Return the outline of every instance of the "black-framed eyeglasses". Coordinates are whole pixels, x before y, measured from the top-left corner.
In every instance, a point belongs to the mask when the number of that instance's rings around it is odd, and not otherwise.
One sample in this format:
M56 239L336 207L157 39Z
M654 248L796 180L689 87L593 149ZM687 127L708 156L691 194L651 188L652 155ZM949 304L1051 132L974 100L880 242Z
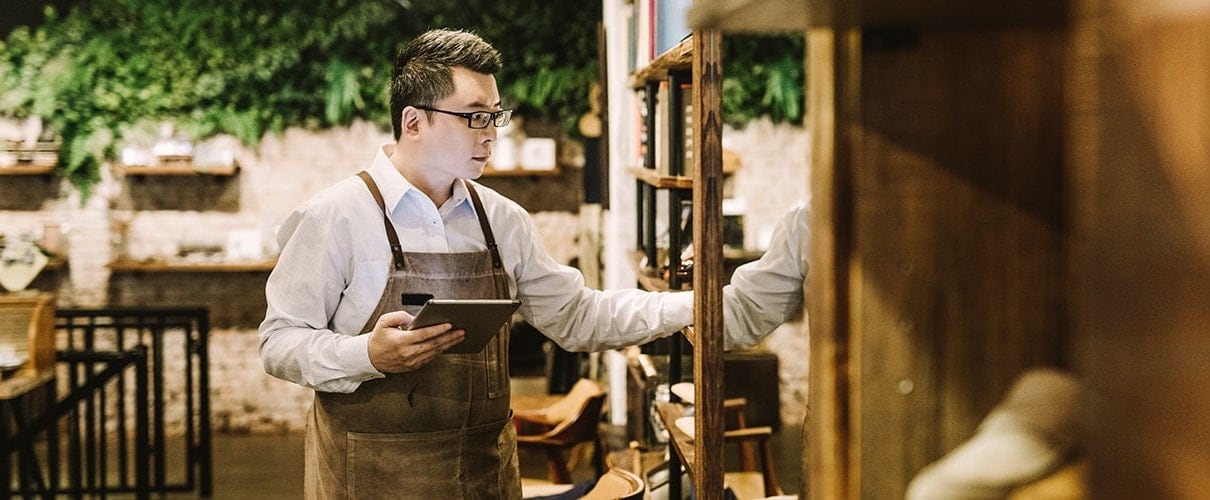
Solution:
M505 127L510 121L513 110L506 109L493 112L482 111L470 112L458 112L443 110L424 106L414 105L415 108L429 111L442 113L461 117L466 119L469 128L474 129L484 129L490 124L494 124L495 127Z

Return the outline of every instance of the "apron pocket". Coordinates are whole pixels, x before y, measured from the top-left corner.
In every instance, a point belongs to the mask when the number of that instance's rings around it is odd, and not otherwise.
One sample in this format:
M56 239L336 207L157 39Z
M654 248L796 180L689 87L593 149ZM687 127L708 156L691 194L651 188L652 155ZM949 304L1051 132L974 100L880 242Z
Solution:
M388 499L415 498L429 500L437 498L510 498L520 491L516 473L515 438L509 420L461 429L432 432L393 434L371 433L347 433L347 490L351 499Z
M349 433L347 451L347 488L350 498L358 499L443 498L460 498L459 473L460 456L459 430L425 433L386 434Z

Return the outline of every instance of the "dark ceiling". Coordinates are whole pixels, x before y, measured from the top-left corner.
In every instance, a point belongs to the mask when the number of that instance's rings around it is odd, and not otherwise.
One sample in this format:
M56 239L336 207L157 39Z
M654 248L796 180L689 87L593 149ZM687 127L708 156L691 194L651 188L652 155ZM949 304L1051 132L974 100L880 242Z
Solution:
M24 25L35 25L43 21L43 8L48 5L54 5L61 15L71 6L82 2L79 0L0 0L0 39L6 38L16 27Z

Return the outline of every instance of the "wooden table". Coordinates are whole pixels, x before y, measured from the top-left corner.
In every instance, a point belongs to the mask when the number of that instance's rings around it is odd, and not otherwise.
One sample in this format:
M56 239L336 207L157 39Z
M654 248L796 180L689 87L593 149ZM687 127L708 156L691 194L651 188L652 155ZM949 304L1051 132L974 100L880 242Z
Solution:
M56 482L54 477L45 478L35 452L34 438L38 431L36 423L42 417L50 413L56 402L54 370L35 371L23 369L5 377L0 383L0 482L3 486L0 490L0 500L12 497L12 455L16 453L19 478L17 491L33 491L43 498L52 498ZM49 460L54 460L53 451L58 449L56 432L47 432Z

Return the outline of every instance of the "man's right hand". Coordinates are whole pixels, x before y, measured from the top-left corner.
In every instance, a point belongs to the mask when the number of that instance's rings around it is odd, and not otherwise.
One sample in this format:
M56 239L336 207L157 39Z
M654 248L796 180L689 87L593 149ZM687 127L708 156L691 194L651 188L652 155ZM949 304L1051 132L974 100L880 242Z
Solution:
M398 373L416 370L426 365L446 350L462 341L465 335L462 329L453 329L451 324L445 323L412 330L405 330L412 320L413 316L401 310L380 316L371 332L368 344L369 358L374 367L382 373Z

